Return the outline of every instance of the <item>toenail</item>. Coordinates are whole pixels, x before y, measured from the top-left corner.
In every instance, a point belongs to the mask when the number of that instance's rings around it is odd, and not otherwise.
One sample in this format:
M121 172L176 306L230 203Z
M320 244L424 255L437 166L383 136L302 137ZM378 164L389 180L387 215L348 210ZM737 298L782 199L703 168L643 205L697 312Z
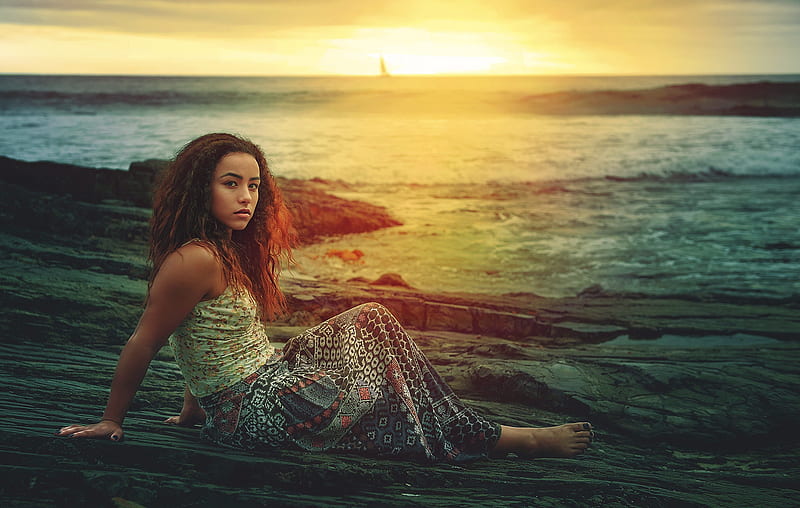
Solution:
M583 427L585 430L589 430L591 429L591 425L589 423L585 423L584 422Z

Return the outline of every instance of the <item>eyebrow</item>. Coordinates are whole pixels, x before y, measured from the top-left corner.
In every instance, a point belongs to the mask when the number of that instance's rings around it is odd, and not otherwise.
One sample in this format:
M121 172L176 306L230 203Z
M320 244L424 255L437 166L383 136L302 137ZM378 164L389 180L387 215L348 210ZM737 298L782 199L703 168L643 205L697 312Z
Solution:
M242 176L232 172L229 172L224 174L219 177L221 179L228 176L236 178L240 180L244 180ZM256 180L260 181L260 177L252 177L254 178L250 178L250 181Z

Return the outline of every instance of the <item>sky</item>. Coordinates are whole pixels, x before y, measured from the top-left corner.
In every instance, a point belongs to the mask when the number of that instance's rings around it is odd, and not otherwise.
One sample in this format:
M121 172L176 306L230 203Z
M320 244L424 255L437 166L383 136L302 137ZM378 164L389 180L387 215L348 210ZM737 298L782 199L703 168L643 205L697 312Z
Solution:
M0 0L0 73L199 75L375 75L382 56L391 74L563 75L568 74L636 75L683 74L753 74L800 73L800 0L288 0L137 0Z

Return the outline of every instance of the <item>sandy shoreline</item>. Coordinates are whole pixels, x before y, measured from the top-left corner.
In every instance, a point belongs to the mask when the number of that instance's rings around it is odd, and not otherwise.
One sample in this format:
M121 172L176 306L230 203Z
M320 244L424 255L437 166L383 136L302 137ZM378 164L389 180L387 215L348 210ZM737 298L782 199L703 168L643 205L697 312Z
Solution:
M51 436L56 426L95 417L102 408L117 353L136 323L146 285L144 255L147 211L121 202L79 203L62 195L33 191L5 182L0 200L0 281L3 312L0 322L0 374L5 386L0 402L6 416L0 424L4 461L0 495L4 505L33 506L63 503L120 506L119 498L148 506L183 506L201 502L249 502L254 504L356 506L371 504L443 506L468 499L476 506L492 501L499 506L539 505L624 506L781 505L799 495L793 480L800 476L794 420L800 411L800 388L797 302L707 302L587 292L571 298L422 293L412 289L297 278L284 282L294 312L269 329L276 344L320 320L363 301L380 300L397 314L441 373L463 398L500 423L546 425L587 418L594 422L601 436L591 452L577 460L487 461L461 468L338 456L278 452L266 458L197 443L198 429L172 429L157 423L180 407L181 378L166 349L159 354L132 409L128 439L121 444L64 440ZM713 338L739 336L739 341L722 342ZM692 348L680 343L680 337L692 337Z

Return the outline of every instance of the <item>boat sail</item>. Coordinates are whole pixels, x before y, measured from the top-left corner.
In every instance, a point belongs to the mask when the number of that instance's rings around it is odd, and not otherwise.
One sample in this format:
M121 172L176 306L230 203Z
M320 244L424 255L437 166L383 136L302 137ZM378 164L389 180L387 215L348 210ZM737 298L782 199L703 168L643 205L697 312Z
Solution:
M387 77L391 76L387 69L385 61L383 56L381 54L380 59L380 76L383 77Z

